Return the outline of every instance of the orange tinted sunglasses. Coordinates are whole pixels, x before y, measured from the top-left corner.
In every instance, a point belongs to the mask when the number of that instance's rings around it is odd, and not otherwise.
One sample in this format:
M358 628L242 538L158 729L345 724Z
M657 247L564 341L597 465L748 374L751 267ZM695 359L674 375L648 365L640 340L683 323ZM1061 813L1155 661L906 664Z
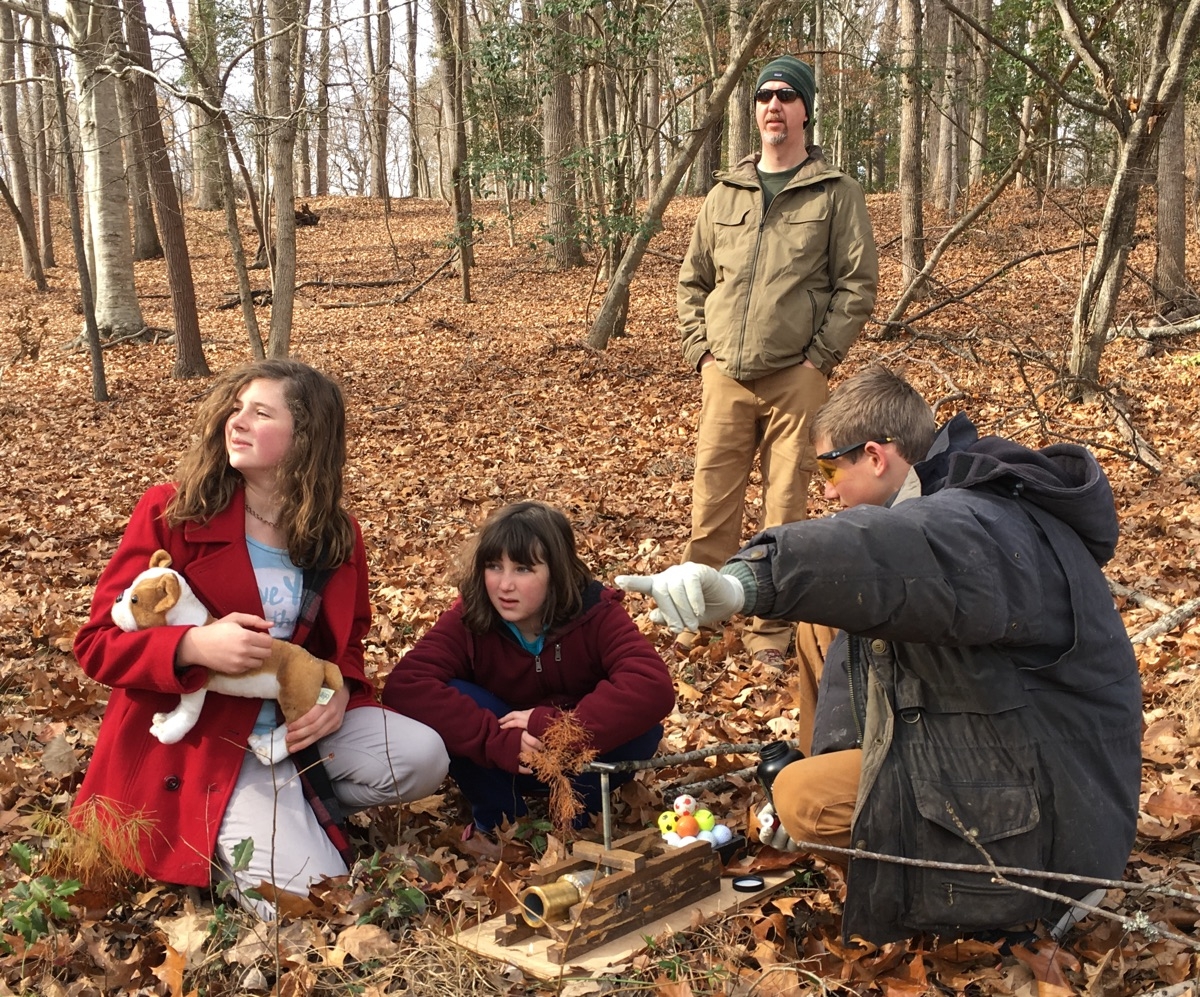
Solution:
M834 449L816 456L819 472L827 483L833 483L844 467L837 465L832 462L872 443L883 445L894 441L894 437L884 437L866 440L850 445Z

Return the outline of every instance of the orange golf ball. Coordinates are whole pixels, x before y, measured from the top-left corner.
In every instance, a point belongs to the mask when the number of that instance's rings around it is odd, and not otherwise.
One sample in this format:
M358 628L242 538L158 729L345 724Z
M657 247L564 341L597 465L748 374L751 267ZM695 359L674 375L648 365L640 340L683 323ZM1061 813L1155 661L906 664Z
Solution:
M698 834L701 829L695 817L689 814L686 814L679 817L676 823L676 832L682 837L694 836Z

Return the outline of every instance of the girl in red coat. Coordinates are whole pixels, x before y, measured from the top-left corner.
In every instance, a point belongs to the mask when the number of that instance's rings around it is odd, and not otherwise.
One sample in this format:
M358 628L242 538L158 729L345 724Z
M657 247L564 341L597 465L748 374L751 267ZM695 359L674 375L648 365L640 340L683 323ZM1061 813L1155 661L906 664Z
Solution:
M347 850L338 813L423 797L438 788L449 760L434 730L379 707L364 672L362 640L371 623L365 552L358 525L341 506L346 421L341 391L330 378L297 361L268 360L230 371L216 380L198 415L198 441L181 463L178 483L152 487L135 509L117 551L99 578L89 619L76 636L75 653L86 674L112 688L95 749L72 814L82 824L84 807L119 829L137 815L148 829L135 842L134 870L170 882L205 886L214 878L234 878L244 905L270 918L275 910L258 887L303 894L318 879L347 873ZM210 670L235 675L251 669L269 655L272 636L293 641L340 667L344 688L287 727L288 760L264 765L246 746L251 733L276 727L275 702L209 693L195 727L176 744L163 744L150 734L155 713L171 711L182 693L200 688ZM162 547L216 620L202 627L168 626L124 633L109 616L114 602ZM301 751L303 778L297 778L296 753Z
M621 604L622 593L599 584L577 554L572 528L562 513L539 502L520 502L492 514L467 552L457 582L461 597L400 661L385 681L383 702L439 731L451 756L450 773L470 803L475 827L484 832L527 813L522 794L548 791L520 760L521 753L541 750L544 731L565 710L572 710L604 762L652 757L662 736L661 721L675 704L672 680L658 652L637 629ZM574 783L589 815L602 809L598 775L577 776ZM614 786L630 777L614 777Z

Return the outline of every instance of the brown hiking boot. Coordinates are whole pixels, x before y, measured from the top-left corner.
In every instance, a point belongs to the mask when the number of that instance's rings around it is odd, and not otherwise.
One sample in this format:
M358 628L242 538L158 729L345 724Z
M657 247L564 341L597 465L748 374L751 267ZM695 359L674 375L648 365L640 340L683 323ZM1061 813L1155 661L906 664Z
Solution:
M752 659L755 663L762 664L777 670L783 670L787 660L785 654L781 651L775 648L766 648L753 654Z

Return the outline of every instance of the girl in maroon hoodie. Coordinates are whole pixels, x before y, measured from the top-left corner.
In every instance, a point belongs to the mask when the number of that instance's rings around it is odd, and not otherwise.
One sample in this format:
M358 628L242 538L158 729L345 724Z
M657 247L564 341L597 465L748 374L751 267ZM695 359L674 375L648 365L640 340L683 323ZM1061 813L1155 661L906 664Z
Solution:
M622 593L598 583L577 554L573 530L561 511L527 500L494 512L465 553L457 581L461 596L390 672L382 696L387 705L436 729L451 755L450 772L471 805L475 827L488 832L505 818L513 820L527 813L522 794L548 791L520 759L521 753L541 750L544 731L566 710L572 710L602 761L651 758L662 736L661 721L674 706L673 682L660 656L621 607ZM590 774L572 780L590 815L602 807L598 775Z

